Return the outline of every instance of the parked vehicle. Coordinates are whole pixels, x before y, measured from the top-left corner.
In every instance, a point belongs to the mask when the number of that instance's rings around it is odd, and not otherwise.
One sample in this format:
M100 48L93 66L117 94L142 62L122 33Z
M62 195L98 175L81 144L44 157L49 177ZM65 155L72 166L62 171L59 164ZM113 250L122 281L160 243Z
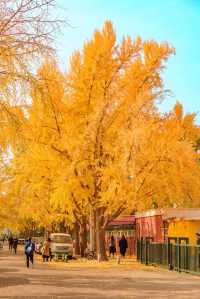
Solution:
M25 241L27 241L23 238L19 238L18 240L18 244L21 245L25 245Z
M51 245L50 243L51 255L53 257L62 256L64 255L68 257L68 258L72 258L73 254L73 246L72 239L70 234L62 233L52 233L51 235L50 233Z
M3 244L0 240L0 249L3 249Z

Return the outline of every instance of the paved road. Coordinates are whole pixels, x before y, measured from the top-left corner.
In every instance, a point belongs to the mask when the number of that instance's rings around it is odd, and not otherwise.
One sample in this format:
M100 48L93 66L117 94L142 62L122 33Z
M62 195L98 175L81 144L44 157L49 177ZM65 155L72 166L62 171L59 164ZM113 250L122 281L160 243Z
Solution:
M70 263L65 266L60 266L44 264L40 261L36 261L35 268L26 269L23 255L14 256L9 254L5 250L0 252L0 299L16 298L17 299L23 298L62 299L66 298L75 299L111 299L150 298L171 298L175 295L176 299L193 298L200 298L200 278L188 274L172 272L166 270L162 270L157 269L149 271L149 268L144 269L126 268L125 267L104 269L99 268L75 267L70 268Z

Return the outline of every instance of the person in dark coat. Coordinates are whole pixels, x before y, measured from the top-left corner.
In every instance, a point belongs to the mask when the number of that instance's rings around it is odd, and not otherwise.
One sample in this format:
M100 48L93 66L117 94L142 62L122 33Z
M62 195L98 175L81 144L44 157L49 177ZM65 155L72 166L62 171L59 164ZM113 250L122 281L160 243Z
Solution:
M9 246L9 251L11 251L12 253L13 245L13 238L11 235L8 240Z
M17 254L17 252L18 240L19 239L15 238L14 237L13 244L14 253Z
M112 235L110 240L109 247L109 256L113 255L114 258L114 254L116 253L116 246L114 236Z
M32 264L33 267L33 261L35 248L35 244L32 242L31 238L29 238L25 245L25 250L26 260L27 268L29 268L30 261Z
M123 236L122 234L122 237L119 242L119 244L120 252L121 256L125 257L126 251L128 247L128 245L127 241L124 234Z

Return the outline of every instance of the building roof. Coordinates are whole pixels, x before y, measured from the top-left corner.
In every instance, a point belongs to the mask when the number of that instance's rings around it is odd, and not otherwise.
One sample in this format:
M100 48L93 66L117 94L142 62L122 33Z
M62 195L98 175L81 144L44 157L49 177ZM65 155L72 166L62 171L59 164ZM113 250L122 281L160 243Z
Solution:
M135 218L148 217L156 216L160 215L162 216L164 220L173 219L193 220L200 220L200 208L164 208L162 209L155 209L144 211L145 212L136 213Z
M115 219L109 223L109 227L111 225L123 225L134 224L135 222L135 215L125 215L123 216L118 217L120 218Z

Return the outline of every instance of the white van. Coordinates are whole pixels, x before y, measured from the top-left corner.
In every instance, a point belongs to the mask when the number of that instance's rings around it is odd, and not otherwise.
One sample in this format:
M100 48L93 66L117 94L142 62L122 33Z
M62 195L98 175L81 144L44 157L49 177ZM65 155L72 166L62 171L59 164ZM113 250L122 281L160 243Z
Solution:
M70 234L62 233L51 233L50 235L51 243L50 247L51 249L51 253L52 257L56 255L67 255L68 257L72 257L73 255L73 244L72 239Z

